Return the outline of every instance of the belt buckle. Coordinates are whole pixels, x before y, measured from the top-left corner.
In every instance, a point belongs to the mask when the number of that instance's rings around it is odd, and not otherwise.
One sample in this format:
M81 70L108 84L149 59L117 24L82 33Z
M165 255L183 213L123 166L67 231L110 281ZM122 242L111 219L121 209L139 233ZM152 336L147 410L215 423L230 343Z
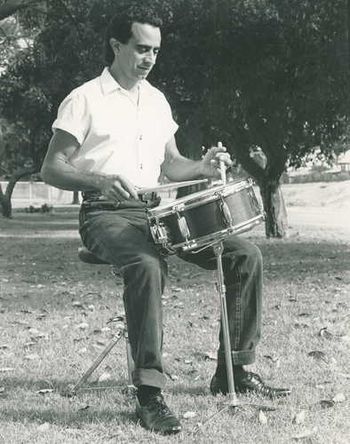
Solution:
M155 192L146 192L139 195L139 197L140 201L150 207L156 206L159 204L160 200L160 196Z

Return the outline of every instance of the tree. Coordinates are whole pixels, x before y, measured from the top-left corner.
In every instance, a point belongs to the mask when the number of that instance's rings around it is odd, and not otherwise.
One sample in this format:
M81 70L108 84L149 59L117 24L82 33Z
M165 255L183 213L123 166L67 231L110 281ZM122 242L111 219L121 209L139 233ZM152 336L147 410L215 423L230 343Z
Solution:
M196 147L221 140L259 185L263 199L266 216L266 234L270 237L283 237L284 231L277 219L279 199L279 180L288 165L298 165L304 156L318 147L327 155L332 155L333 143L342 137L348 124L349 106L349 76L347 55L340 51L346 39L344 16L346 5L344 0L314 2L310 0L236 0L198 1L189 2L184 1L176 11L172 36L161 64L161 75L173 98L185 139L196 135L194 142ZM259 165L252 154L259 147L265 155L266 166ZM200 156L199 150L189 144L192 156ZM168 66L177 66L170 77Z
M180 148L185 154L197 159L201 154L200 146L223 141L241 165L256 181L260 188L266 214L266 234L270 237L282 237L285 229L278 220L279 186L280 177L288 165L298 165L303 157L318 147L327 155L331 157L333 144L344 135L349 119L349 86L346 0L320 1L303 0L155 0L148 3L164 17L163 47L156 67L151 75L151 81L159 86L168 95L180 126L178 137ZM98 74L103 66L102 44L106 20L125 5L143 3L148 0L82 0L78 2L55 0L46 3L44 18L33 14L29 7L20 14L23 25L39 30L33 38L32 50L1 77L0 105L6 118L32 129L40 142L35 149L36 162L44 155L50 133L49 129L61 100L72 88ZM254 154L259 147L267 160L264 165L258 163ZM39 126L36 105L43 120ZM29 101L31 112L26 111Z
M10 16L23 9L29 8L29 7L42 2L39 0L9 0L5 1L1 1L0 6L0 21Z
M25 138L25 132L24 128L20 133L18 130L18 126L11 125L7 122L3 120L0 120L0 174L9 178L6 190L3 190L0 184L0 204L2 211L3 217L11 217L12 212L11 197L16 183L20 179L37 171L37 169L33 164L31 156L25 157L25 156L21 149L17 149L28 142Z
M0 119L0 158L1 174L9 179L5 191L0 185L0 204L3 216L11 217L12 213L11 196L17 181L26 176L38 171L40 167L34 154L35 141L33 137L33 132L26 124L26 119L22 120L11 114L14 110L10 107L8 113L2 111L1 115L6 114L10 120ZM17 15L9 17L19 11L34 6L39 1L23 1L12 0L0 3L0 33L1 37L0 58L0 73L6 72L11 76L18 67L23 66L23 61L30 52L32 42L38 28L23 27ZM0 88L1 93L5 98L3 105L8 106L12 99L6 95L11 95L21 83L15 75L6 86L4 82ZM33 110L33 106L26 108L28 100L32 94L32 99L37 100L35 88L25 92L22 103L17 102L18 96L14 99L15 109L21 104L26 111ZM32 13L38 12L32 9ZM23 84L21 90L23 93Z

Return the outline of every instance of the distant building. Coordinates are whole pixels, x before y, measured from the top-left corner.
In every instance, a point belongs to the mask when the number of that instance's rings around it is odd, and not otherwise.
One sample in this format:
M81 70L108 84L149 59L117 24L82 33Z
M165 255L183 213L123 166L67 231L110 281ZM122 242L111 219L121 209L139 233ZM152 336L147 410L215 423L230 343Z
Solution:
M341 171L344 172L350 172L350 150L349 150L344 153L343 153L338 157L337 164L340 165Z

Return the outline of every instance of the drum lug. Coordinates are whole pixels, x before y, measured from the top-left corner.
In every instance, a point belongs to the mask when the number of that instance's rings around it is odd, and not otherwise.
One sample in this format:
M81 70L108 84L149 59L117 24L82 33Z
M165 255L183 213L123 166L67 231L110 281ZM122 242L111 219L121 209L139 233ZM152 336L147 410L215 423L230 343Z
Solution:
M219 199L219 204L221 212L223 217L223 221L227 228L232 228L233 224L233 219L229 207L225 201L222 194L221 193L217 193L218 196L220 200Z
M173 213L177 215L178 218L181 217L179 213L185 209L185 205L183 204L179 204L175 206L174 205L173 212Z
M168 238L166 230L164 226L158 221L156 221L155 224L150 226L150 229L152 233L152 235L156 243L158 243L164 245L167 243L167 238Z
M191 234L185 217L184 216L180 214L180 211L184 209L184 205L179 205L174 207L174 213L176 214L178 221L178 227L181 233L181 234L186 241L186 243L189 239Z

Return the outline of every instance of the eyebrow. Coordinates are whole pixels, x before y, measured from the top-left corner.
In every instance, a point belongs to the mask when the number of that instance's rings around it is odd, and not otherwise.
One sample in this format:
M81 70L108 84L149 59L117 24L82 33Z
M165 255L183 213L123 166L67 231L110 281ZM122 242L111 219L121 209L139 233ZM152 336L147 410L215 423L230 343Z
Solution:
M137 46L136 44L137 48L142 49L149 49L147 50L151 49L160 50L160 46L154 47L147 45L137 44Z

